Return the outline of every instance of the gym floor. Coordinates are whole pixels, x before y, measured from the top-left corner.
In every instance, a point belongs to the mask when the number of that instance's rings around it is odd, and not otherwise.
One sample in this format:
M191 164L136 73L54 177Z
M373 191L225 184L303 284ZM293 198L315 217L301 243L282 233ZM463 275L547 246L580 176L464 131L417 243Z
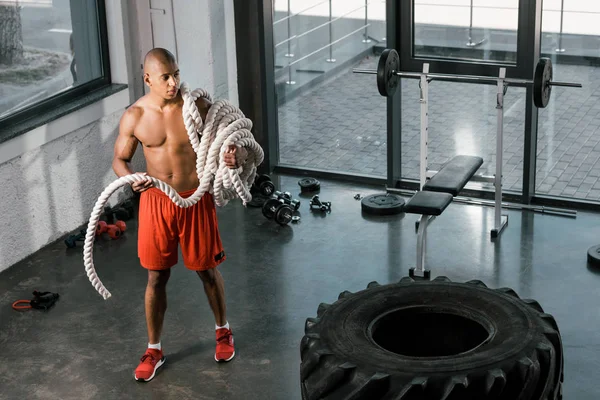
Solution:
M321 180L320 199L333 202L331 214L309 212L308 202L311 196L299 197L298 177L274 177L275 185L302 200L300 224L282 227L264 218L259 208L243 208L239 199L219 210L220 228L228 259L220 268L225 279L229 320L235 336L237 356L228 364L214 363L214 322L199 279L179 263L173 271L168 288L169 302L162 341L168 361L149 384L135 382L132 374L147 344L143 299L147 275L138 263L136 252L136 221L129 221L129 229L120 241L97 240L94 259L99 277L113 295L105 302L88 281L83 265L81 241L76 249L67 249L62 241L56 242L0 274L0 351L2 355L0 370L0 399L201 399L299 399L300 344L306 318L315 316L320 302L333 303L342 290L359 291L373 280L383 283L399 281L415 263L416 239L414 224L418 216L412 214L378 217L363 215L355 194L367 195L382 192L381 188L349 185ZM509 222L498 241L491 242L489 236L493 218L493 208L453 203L429 227L427 262L433 276L444 275L455 281L479 279L491 287L512 287L521 297L537 299L546 312L555 316L562 334L565 357L564 399L600 399L600 389L595 381L600 365L600 313L598 308L600 273L586 265L587 248L600 243L600 216L579 212L576 219L508 209ZM62 296L51 311L14 311L10 304L17 299L29 299L35 289L57 292Z

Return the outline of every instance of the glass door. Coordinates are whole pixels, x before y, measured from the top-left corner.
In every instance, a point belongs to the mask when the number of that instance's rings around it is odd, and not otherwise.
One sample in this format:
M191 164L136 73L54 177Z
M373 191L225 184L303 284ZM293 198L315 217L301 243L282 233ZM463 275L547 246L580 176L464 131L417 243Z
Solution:
M275 0L274 5L273 27L279 144L279 168L295 168L364 176L384 179L386 175L387 134L386 125L386 100L378 94L374 77L352 73L353 68L375 68L380 50L386 46L386 2L381 0Z

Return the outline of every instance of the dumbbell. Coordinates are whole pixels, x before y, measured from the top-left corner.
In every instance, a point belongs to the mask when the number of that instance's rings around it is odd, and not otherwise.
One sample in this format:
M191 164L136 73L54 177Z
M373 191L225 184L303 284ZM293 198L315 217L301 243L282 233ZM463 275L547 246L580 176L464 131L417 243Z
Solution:
M310 202L310 209L312 210L331 211L331 202L324 202L320 200L318 195L314 195L316 196L313 196Z
M109 223L115 220L121 220L123 221L131 219L133 216L133 204L128 204L131 202L127 202L121 206L118 206L114 208L106 207L105 210L105 214Z
M269 197L274 193L275 187L269 175L261 174L256 178L254 182L253 187L259 193L264 196Z
M122 233L126 231L126 225L124 221L118 220L113 224L108 224L104 221L99 221L97 225L96 232L96 236L100 235L106 231L111 239L119 239Z
M86 232L82 229L77 235L71 235L67 238L64 241L66 245L68 248L72 248L76 247L76 242L79 241L84 241L85 239Z
M292 207L294 211L297 211L300 207L301 203L300 201L296 199L292 199L291 193L287 192L275 191L273 195L274 196L279 200L283 200L284 202Z
M268 219L275 219L275 221L281 225L287 225L292 219L294 209L282 199L275 198L273 197L265 202L262 208L263 215Z

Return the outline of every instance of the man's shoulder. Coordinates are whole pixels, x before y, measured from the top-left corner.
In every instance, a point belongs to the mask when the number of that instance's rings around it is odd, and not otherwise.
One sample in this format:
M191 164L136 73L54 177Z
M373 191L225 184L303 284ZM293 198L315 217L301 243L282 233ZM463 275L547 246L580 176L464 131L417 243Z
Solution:
M141 120L144 113L143 103L139 103L141 99L134 103L129 106L125 111L121 117L120 122L120 126L122 134L126 132L129 134L133 135L136 127Z
M128 107L125 111L122 117L122 120L129 121L138 121L142 116L144 112L144 96Z

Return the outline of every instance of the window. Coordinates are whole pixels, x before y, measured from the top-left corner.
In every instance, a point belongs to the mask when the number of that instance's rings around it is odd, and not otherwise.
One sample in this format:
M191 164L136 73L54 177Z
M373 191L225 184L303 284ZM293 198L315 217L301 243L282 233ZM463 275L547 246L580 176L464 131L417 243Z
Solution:
M277 87L280 167L297 167L318 169L336 173L348 173L365 176L371 179L383 179L387 174L385 99L379 95L372 76L353 74L352 68L376 68L379 50L387 46L386 35L386 3L382 1L346 0L298 0L274 2L274 14L273 31L275 62L275 80Z
M0 0L0 126L3 131L8 127L75 100L80 96L110 83L104 0Z
M486 0L414 0L414 32L413 43L415 56L433 57L477 61L494 61L516 64L517 44L517 35L519 19L519 2L515 0L490 1Z

